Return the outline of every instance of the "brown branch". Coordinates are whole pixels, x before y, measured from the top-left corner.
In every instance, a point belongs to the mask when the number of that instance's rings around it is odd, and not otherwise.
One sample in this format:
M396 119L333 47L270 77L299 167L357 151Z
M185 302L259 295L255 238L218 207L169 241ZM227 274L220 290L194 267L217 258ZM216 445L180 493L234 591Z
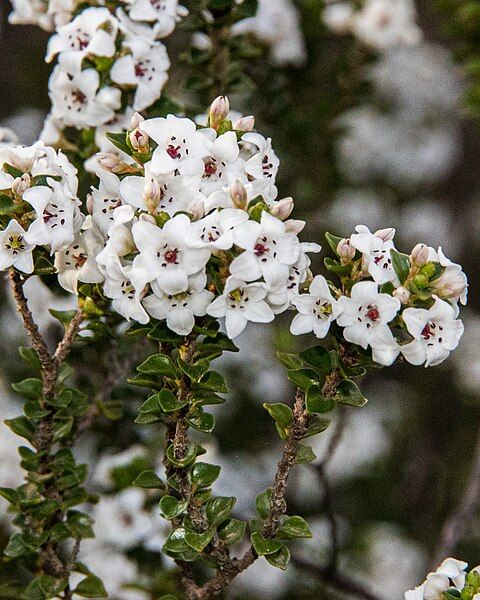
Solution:
M304 571L309 573L319 579L327 585L338 590L354 595L364 600L383 600L364 587L363 585L337 573L332 574L328 566L326 567L319 566L297 556L292 556L291 560L293 565Z
M459 542L467 530L475 516L477 510L480 503L480 427L477 434L477 439L472 461L472 466L467 484L464 493L452 515L448 518L443 527L439 542L432 562L436 566L442 562L445 558L453 554Z

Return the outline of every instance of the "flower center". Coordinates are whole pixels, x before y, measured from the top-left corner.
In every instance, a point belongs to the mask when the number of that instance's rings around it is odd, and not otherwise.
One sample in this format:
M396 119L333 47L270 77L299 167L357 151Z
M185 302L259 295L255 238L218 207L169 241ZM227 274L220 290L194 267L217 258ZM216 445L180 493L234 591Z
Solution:
M81 90L77 89L72 91L71 96L72 94L73 102L76 103L84 105L86 101L86 96Z
M216 161L211 160L205 163L204 172L204 176L206 177L210 177L215 174L216 174L217 170L217 166L215 162Z
M177 251L173 250L169 250L165 253L164 257L167 263L171 263L172 264L176 262L177 260Z
M432 337L435 337L435 332L433 331L436 327L435 323L431 322L430 322L428 323L427 323L422 331L421 335L423 339L428 340Z
M180 146L175 146L171 144L167 147L167 152L169 156L173 159L178 159L181 157L181 153L179 152L180 148Z
M269 171L273 168L273 164L270 161L268 155L264 155L262 159L262 168L263 174L267 177L272 177L272 175Z
M10 235L6 244L5 243L5 248L10 251L14 255L18 254L21 251L25 250L24 240L22 235Z
M380 316L380 314L377 307L375 306L369 305L366 313L366 317L372 321L374 321L374 322L378 320Z
M261 243L257 243L254 248L254 252L256 256L262 256L269 251L268 247L265 245Z
M332 312L332 305L329 301L316 300L316 305L313 312L319 320L327 318L331 316Z
M135 64L135 76L138 78L142 78L147 74L148 70L148 68L144 66L143 62L141 61Z

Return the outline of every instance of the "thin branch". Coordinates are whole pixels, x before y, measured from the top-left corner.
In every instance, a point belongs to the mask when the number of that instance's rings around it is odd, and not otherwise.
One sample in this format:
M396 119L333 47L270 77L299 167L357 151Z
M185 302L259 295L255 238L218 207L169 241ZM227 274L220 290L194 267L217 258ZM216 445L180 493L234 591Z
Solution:
M54 354L53 359L57 368L66 358L74 341L75 337L78 332L84 316L82 308L78 308L75 315L70 322L61 341L60 342L57 347Z
M435 566L439 564L447 557L452 555L461 539L469 527L475 515L480 503L480 429L479 427L472 463L470 474L464 493L453 514L449 517L445 523L440 537L440 541L435 551L434 562Z
M319 566L297 556L292 556L291 560L293 565L304 571L305 571L318 578L328 586L355 596L364 600L383 600L367 589L361 584L344 576L337 573L332 574L328 566L326 567Z

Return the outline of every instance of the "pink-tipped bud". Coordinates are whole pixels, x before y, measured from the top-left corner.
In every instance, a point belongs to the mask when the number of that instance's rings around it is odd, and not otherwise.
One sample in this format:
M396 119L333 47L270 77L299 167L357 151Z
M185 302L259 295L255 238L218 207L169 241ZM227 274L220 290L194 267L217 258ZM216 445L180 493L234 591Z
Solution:
M156 179L150 179L144 186L143 196L143 200L147 209L150 214L154 214L159 204L162 197L162 191L160 185Z
M30 188L31 182L31 178L28 173L24 173L21 177L17 177L14 181L12 185L12 189L13 193L17 196L22 197L25 191Z
M387 228L376 231L374 235L380 238L385 242L393 240L393 239L395 235L395 229L393 228Z
M350 239L344 238L338 243L337 248L337 252L343 264L347 264L351 262L355 255L356 250L352 245Z
M314 276L310 268L307 268L305 281L301 284L301 286L304 290L308 290L308 289L313 281L314 277Z
M291 233L293 233L297 235L303 230L306 224L306 222L301 220L290 219L286 221L285 222L285 231Z
M129 132L129 140L132 147L136 152L144 154L150 152L149 136L138 128L136 128Z
M123 161L114 153L97 153L97 161L100 167L101 167L107 171L118 174L120 174L129 170L129 166Z
M395 290L394 289L393 296L396 298L403 304L407 304L410 298L411 294L409 290L405 287L404 286L400 286L400 287Z
M281 200L273 206L270 212L273 216L277 217L279 220L284 221L290 216L292 212L294 207L294 203L293 198L289 197Z
M131 118L130 123L130 129L136 129L145 120L143 116L139 113L135 112Z
M204 202L202 200L198 200L193 202L188 206L187 211L193 216L193 220L196 221L202 219L205 214Z
M93 208L94 206L93 201L94 203L92 194L87 194L86 199L86 205L87 211L91 216L93 213Z
M235 180L230 187L230 193L232 201L236 208L243 210L247 209L248 203L248 198L247 191L245 187L239 180Z
M141 213L138 218L139 218L139 221L142 221L150 223L156 225L157 223L155 218L153 215L144 213Z
M249 132L253 130L255 125L255 116L247 116L239 119L233 125L233 129L239 131L245 132Z
M218 129L221 124L228 116L230 109L229 99L225 96L218 96L213 102L210 108L209 113L209 117L208 122L209 126L214 129Z
M410 256L412 264L417 267L421 267L426 264L429 258L429 249L426 244L418 243L413 249Z

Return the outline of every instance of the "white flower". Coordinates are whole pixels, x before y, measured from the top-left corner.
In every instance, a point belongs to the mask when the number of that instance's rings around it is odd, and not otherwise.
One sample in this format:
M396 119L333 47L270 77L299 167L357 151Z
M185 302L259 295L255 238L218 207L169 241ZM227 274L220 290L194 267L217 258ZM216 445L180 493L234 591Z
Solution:
M296 262L300 254L300 244L296 235L286 231L285 223L265 211L262 214L260 223L253 221L248 221L237 226L234 231L235 243L246 251L232 261L229 272L235 277L247 281L253 281L263 276L268 284L274 286L281 282L285 282L289 274L289 266Z
M434 305L429 310L414 308L406 308L402 315L409 333L413 336L414 340L401 347L402 353L408 362L417 365L425 363L425 366L434 366L444 361L457 346L464 330L463 323L456 319L456 313L453 307L446 301L436 298Z
M61 52L75 53L75 58L80 62L84 56L91 55L106 57L112 57L115 53L115 40L117 32L116 20L107 8L99 7L91 7L84 10L68 24L57 28L57 33L50 38L47 49L46 61L51 62L56 55Z
M109 264L117 262L117 258L128 255L136 250L131 229L131 222L134 217L134 212L132 207L128 206L121 206L114 210L114 223L109 229L107 242L96 258L98 265L103 273L108 272Z
M270 47L274 63L281 65L289 65L300 66L306 61L306 51L298 11L291 0L260 0L256 16L239 22L234 28L234 33L252 33L268 46Z
M27 243L25 236L25 231L17 221L11 220L5 230L0 231L0 270L4 270L12 266L25 273L32 273L34 267L32 253L35 245Z
M24 192L23 199L33 206L36 213L36 219L30 226L26 235L27 241L32 244L43 245L50 245L52 253L67 247L73 242L75 232L79 230L82 218L77 207L77 200L72 196L68 187L48 177L47 182L51 187L43 186L32 187Z
M217 137L212 129L204 130L207 140L209 154L204 160L204 169L200 183L200 188L201 192L208 196L214 192L222 189L223 186L232 184L236 180L242 180L247 184L247 179L243 172L244 160L239 158L240 150L237 140L236 132L231 131L227 132Z
M151 526L150 516L143 510L144 500L144 494L141 490L130 488L116 495L103 497L101 502L96 505L94 515L96 540L100 543L104 543L122 549L130 548L139 544L149 533Z
M469 567L467 563L451 558L446 558L436 571L428 574L424 583L412 590L405 592L405 600L443 600L444 597L443 592L452 586L461 591L465 584L466 576L465 568Z
M326 6L325 7L323 13L323 20L327 27L336 33L343 34L349 32L353 24L354 20L353 21L354 11L350 3L346 2L335 2Z
M193 329L195 322L194 316L205 316L207 307L214 298L214 294L205 289L207 280L205 273L201 272L188 278L188 287L186 291L173 295L164 293L155 281L151 286L154 293L146 297L143 301L143 305L151 316L157 319L162 320L166 319L166 322L169 329L180 335L188 335Z
M246 161L244 168L246 173L255 180L266 185L272 196L276 197L275 180L280 162L272 148L270 138L266 139L260 134L251 132L243 134L242 142L252 144L259 149Z
M313 280L309 287L309 294L303 294L292 300L292 304L295 306L299 313L294 318L291 325L291 332L295 335L301 335L312 331L319 338L324 338L328 333L331 323L339 316L342 311L341 305L333 298L326 279L322 276L318 275Z
M416 44L421 40L422 34L415 22L416 12L412 0L368 0L361 11L355 15L353 26L353 32L362 42L377 49L383 50L401 44Z
M122 265L119 259L109 264L106 275L103 287L106 296L113 300L112 305L113 309L121 315L128 321L133 320L143 324L148 323L149 318L142 305L141 301L145 293L143 288L136 288L129 277L132 269L131 265Z
M121 97L120 90L110 87L99 88L100 84L100 77L97 71L91 68L80 70L73 68L64 61L60 61L53 71L49 81L49 92L52 103L52 118L59 120L66 126L81 127L94 127L104 124L114 118L116 110L120 109Z
M267 323L273 321L274 317L274 313L265 300L267 293L267 287L262 283L247 283L234 277L229 277L226 282L225 286L224 293L213 301L207 309L207 314L217 318L225 317L225 324L228 337L232 339L239 335L244 329L249 321L261 323Z
M188 10L178 4L178 0L132 0L129 15L131 19L141 21L155 21L156 29L158 37L166 37L172 33L176 24L180 19L188 14Z
M360 346L365 349L369 346L372 348L372 356L374 361L385 366L392 365L399 353L399 347L388 325L396 316L401 306L399 300L383 293L378 293L378 286L375 282L363 281L355 284L352 289L350 298L341 295L339 302L343 311L337 319L337 323L345 328L343 333L346 340Z
M457 302L460 301L461 305L466 305L467 301L468 282L467 278L460 265L454 263L445 256L441 247L436 252L433 248L429 248L429 255L428 260L438 262L445 268L443 274L437 279L432 282L433 287L437 296Z
M164 293L174 295L188 290L188 276L199 272L204 268L210 257L210 251L206 249L192 249L187 246L187 241L191 236L191 222L185 214L179 214L168 221L162 229L151 223L142 220L134 224L132 231L135 243L140 253L134 260L131 276L138 287L152 281L157 280L158 286Z
M161 117L147 120L139 124L139 128L152 138L158 145L153 154L151 164L151 168L154 173L160 175L168 175L178 169L181 174L188 175L201 175L204 171L204 165L203 158L208 156L207 140L204 134L197 131L195 123L189 119L169 115L165 118Z
M114 64L110 74L112 81L120 85L136 86L136 90L133 105L133 110L140 111L152 105L160 96L163 88L168 78L167 70L171 66L165 46L161 42L157 42L144 38L133 38L124 43L131 51L131 53L120 57Z
M76 295L78 281L85 283L101 283L104 279L103 275L100 271L96 261L96 256L103 247L103 238L95 228L92 227L80 233L71 245L64 250L55 253L55 267L57 271L59 284L66 290Z
M249 220L248 213L239 209L231 208L220 210L216 210L200 220L192 224L193 240L187 243L193 248L198 247L204 247L215 248L221 250L227 250L233 247L234 241L234 233L235 229L239 224Z
M54 24L52 17L47 13L48 5L47 0L12 0L13 12L9 14L8 20L12 24L31 24L40 26L43 29L47 31L52 31Z
M448 558L443 561L441 565L437 568L436 573L442 575L447 576L452 582L455 587L460 590L464 587L466 578L466 574L465 570L468 568L468 563L452 558Z
M392 265L392 260L390 250L395 247L392 240L395 230L387 230L389 233L383 236L384 230L377 231L373 235L365 225L359 225L355 228L358 234L353 234L350 239L351 245L363 254L363 267L372 277L377 284L382 284L389 281L399 283Z
M107 235L110 228L114 222L114 210L121 205L121 200L119 195L120 179L114 174L103 170L99 176L99 188L92 188L92 221L97 225L104 235Z

